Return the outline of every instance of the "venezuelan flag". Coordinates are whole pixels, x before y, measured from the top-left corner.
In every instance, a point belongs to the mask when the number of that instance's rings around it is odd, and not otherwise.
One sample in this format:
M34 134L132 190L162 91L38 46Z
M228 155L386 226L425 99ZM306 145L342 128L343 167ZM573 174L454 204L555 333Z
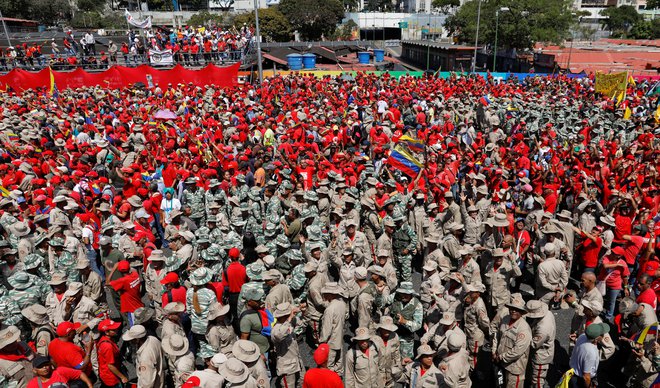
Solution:
M482 105L486 106L490 105L491 101L490 97L487 95L483 95L479 100L479 101Z
M7 134L9 141L15 142L19 141L19 136L16 134L11 132Z
M0 186L0 195L3 197L9 197L10 195L10 191L3 186Z
M637 333L631 337L631 340L634 341L639 344L643 344L645 342L647 335L657 335L658 327L658 322L655 323L646 327L641 331Z
M52 97L57 98L59 97L59 93L55 82L54 74L51 68L49 67L50 86L49 93Z
M650 386L649 388L660 388L660 373L658 376Z
M405 174L411 177L415 177L420 172L423 167L423 164L417 160L414 156L400 146L396 146L392 151L387 161L388 164L398 169Z
M405 135L399 138L399 143L403 143L404 144L411 150L417 152L423 152L425 147L423 142L421 140L415 139L409 136Z

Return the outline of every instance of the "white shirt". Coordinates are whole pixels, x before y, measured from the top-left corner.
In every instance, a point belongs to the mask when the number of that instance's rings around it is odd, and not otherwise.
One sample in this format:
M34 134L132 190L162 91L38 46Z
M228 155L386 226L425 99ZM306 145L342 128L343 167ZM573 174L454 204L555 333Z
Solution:
M170 214L172 210L179 210L181 209L181 205L180 201L176 198L172 198L171 200L167 200L165 197L161 202L161 204L160 208L165 214L165 221L166 225L171 223Z
M596 376L597 371L600 359L599 354L598 347L589 341L586 334L582 334L576 341L576 345L571 356L569 366L575 370L576 376L583 377L585 373L589 373L592 379Z

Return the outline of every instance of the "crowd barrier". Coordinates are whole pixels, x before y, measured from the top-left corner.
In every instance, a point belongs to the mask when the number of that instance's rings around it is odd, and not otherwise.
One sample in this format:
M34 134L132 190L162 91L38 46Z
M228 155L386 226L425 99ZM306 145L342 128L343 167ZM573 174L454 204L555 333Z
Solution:
M179 83L187 84L191 83L196 86L213 85L221 87L229 87L238 84L238 72L240 63L225 67L220 67L210 64L203 68L197 70L187 69L179 65L167 70L161 70L145 65L134 67L114 66L103 72L91 73L79 68L70 72L53 71L47 68L37 72L30 72L16 68L5 75L0 76L0 88L5 91L8 86L17 91L21 91L41 87L51 88L51 73L52 73L56 90L63 90L69 88L89 87L98 85L108 88L123 88L140 82L149 87L157 84L164 88L168 83L175 85Z

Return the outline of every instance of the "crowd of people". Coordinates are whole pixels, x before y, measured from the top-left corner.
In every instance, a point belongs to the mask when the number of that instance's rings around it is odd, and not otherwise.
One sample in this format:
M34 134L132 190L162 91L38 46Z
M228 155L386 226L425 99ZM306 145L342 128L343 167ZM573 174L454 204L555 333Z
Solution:
M660 371L660 347L657 342L657 293L660 288L658 247L660 128L654 116L658 101L652 82L631 84L621 105L594 92L593 78L533 77L503 81L467 75L444 78L358 74L353 77L294 74L264 79L263 84L220 88L180 84L110 90L100 87L62 90L56 99L45 90L6 91L0 103L0 164L3 198L0 203L0 376L9 387L87 386L188 387L387 387L554 386L562 374L575 387L609 386L649 387ZM154 120L155 111L170 109L177 119ZM570 328L559 320L560 314L570 315Z
M68 70L80 67L87 69L106 69L113 65L136 66L150 63L149 50L154 49L159 51L171 50L174 62L183 66L204 66L211 63L220 65L243 60L252 48L254 32L252 27L245 25L239 28L232 27L228 29L223 27L183 26L171 29L154 28L141 30L135 29L128 30L122 42L114 41L110 38L100 43L92 32L77 32L68 29L62 39L51 38L50 42L22 43L0 50L0 71L8 71L14 68L29 70L38 70L49 66L56 70Z

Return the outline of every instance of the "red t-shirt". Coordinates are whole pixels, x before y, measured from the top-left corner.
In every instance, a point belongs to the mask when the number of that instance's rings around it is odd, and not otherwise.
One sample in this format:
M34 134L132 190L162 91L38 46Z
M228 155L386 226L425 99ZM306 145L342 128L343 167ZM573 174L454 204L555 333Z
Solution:
M624 260L620 259L616 261L609 257L605 257L603 260L603 264L611 264L616 263L620 266L608 270L602 269L600 273L599 280L605 280L607 288L614 290L621 290L623 287L622 277L626 277L630 276L630 272L627 265Z
M657 297L655 292L652 288L648 288L639 295L636 300L636 303L645 303L651 306L655 310L657 306Z
M120 310L122 313L133 312L138 308L145 307L141 300L140 291L140 281L138 273L134 271L120 278L110 282L110 286L116 291L120 293Z
M97 343L97 347L99 370L99 377L105 386L113 386L119 384L120 382L119 378L109 370L108 365L112 364L117 367L120 367L119 356L119 348L108 336L102 336Z
M171 292L172 298L169 297L169 292L163 293L162 298L162 307L165 307L168 303L177 302L181 302L185 307L186 303L186 295L187 289L181 285L180 287L172 289Z
M46 388L50 387L53 383L68 383L69 381L76 380L80 379L81 371L65 367L57 367L52 373L51 378L46 381L42 381L40 386L38 382L39 377L35 377L27 383L27 388Z
M243 284L245 283L246 279L246 269L243 265L238 262L232 262L223 273L223 283L228 286L230 293L239 293Z
M631 240L627 242L624 248L624 257L626 261L629 265L633 265L639 252L641 248L647 240L647 239L641 236L631 236Z
M335 372L328 369L320 368L313 368L306 371L303 383L303 388L343 388L343 383L339 375Z
M598 264L599 253L603 243L601 238L597 237L595 242L587 237L582 244L582 259L585 267L590 268L595 268Z
M85 356L85 351L77 345L71 342L63 341L58 338L56 338L49 344L48 349L51 360L59 367L78 369L82 366ZM92 368L91 362L83 371L87 374L91 372Z

